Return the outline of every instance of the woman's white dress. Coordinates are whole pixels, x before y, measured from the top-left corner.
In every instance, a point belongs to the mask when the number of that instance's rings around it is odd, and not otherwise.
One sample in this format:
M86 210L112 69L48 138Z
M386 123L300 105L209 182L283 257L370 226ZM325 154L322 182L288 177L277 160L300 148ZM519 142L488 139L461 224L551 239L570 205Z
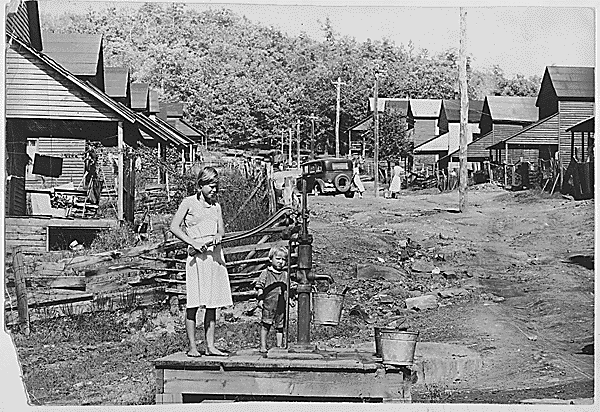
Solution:
M394 168L392 181L391 181L390 185L389 190L391 193L396 193L400 192L401 188L401 180L400 175L402 171L401 167L399 166L395 166Z
M360 193L366 192L365 191L365 189L361 179L360 178L359 168L354 166L353 171L353 182L359 192Z
M228 274L221 245L209 247L205 253L198 253L193 256L188 256L186 263L186 280L187 300L186 307L191 308L199 307L212 308L219 308L233 305ZM198 239L207 244L216 236L218 222L221 216L221 208L219 204L212 205L200 200L194 195L183 200L189 202L188 211L184 219L184 225L187 234L194 239Z

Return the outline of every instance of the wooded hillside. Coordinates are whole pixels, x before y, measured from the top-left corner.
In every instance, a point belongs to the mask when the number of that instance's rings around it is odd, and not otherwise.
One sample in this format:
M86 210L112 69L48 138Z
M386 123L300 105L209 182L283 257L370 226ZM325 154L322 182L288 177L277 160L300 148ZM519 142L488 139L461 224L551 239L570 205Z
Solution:
M336 103L335 80L339 76L346 84L342 87L340 130L344 130L367 115L367 102L373 91L374 69L386 70L379 87L379 97L444 98L458 98L457 50L448 50L439 54L431 54L426 50L416 50L410 41L399 45L387 40L368 40L361 43L348 36L339 36L328 20L322 22L322 39L313 39L304 35L292 36L277 28L261 26L226 9L199 12L181 4L148 4L132 9L121 6L117 8L107 3L107 8L100 11L91 11L84 15L40 16L43 29L56 32L103 33L105 66L130 66L133 81L148 83L158 90L161 101L182 101L186 103L185 117L212 139L220 139L234 147L251 142L269 144L271 139L280 139L282 131L294 126L298 118L302 120L301 136L310 136L310 122L305 118L313 112L318 118L315 129L318 150L333 148ZM507 79L498 65L484 72L468 70L471 98L480 99L489 94L506 95L535 95L541 81L536 77Z

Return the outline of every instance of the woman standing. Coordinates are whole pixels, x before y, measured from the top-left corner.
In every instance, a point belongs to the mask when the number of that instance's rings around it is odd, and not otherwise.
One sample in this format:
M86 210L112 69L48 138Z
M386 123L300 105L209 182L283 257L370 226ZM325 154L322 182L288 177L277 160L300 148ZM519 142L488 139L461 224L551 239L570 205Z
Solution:
M216 309L233 305L229 280L221 245L224 229L221 207L216 200L218 189L218 173L214 167L205 167L198 173L197 184L197 194L184 198L173 218L170 228L173 234L188 245L188 255L186 263L186 286L187 292L186 315L186 329L189 340L190 348L187 354L191 357L197 357L201 356L196 344L195 335L197 310L201 307L205 308L204 323L204 329L207 355L220 356L227 355L215 347L214 338L216 319Z
M359 198L362 198L365 191L365 189L360 177L360 166L359 161L357 158L353 158L353 174L352 181L358 192L359 196Z

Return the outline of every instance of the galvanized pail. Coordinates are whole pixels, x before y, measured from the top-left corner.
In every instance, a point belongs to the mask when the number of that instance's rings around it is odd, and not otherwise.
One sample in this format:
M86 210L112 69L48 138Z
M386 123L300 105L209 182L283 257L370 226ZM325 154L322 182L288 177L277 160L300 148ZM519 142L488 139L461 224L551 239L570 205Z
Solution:
M338 325L340 320L342 311L344 296L343 294L313 292L313 323L320 325Z
M416 345L418 339L419 333L415 332L399 331L395 330L393 331L381 331L381 357L384 364L399 365L412 365L414 361L414 357Z
M390 333L399 331L398 330L398 329L382 327L376 327L378 326L374 327L375 349L375 356L380 357L382 357L381 346L381 336L382 332L386 332Z

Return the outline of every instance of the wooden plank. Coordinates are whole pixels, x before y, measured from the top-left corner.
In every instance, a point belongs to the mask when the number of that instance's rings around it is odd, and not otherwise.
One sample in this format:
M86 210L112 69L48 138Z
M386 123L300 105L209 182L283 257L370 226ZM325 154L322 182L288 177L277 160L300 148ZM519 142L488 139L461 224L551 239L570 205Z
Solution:
M22 326L25 335L29 335L30 330L29 327L28 301L24 267L23 262L23 256L19 247L13 252L13 267L15 278L16 297L18 310L18 316L19 322Z
M399 390L403 385L402 379L383 379L372 374L335 372L293 371L282 373L269 372L239 371L176 370L165 369L164 374L164 393L227 395L301 397L312 397L322 399L331 399L340 398L401 400Z

